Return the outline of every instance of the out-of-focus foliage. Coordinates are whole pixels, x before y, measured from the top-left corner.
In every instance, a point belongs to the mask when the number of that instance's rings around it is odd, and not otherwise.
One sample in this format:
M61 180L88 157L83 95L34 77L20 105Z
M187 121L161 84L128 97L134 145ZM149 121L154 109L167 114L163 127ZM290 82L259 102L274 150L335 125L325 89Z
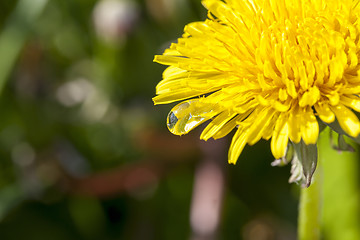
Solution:
M153 63L153 56L160 53L181 34L186 23L204 19L206 14L199 0L47 0L1 1L0 38L8 31L22 34L10 34L12 41L0 42L0 49L16 49L0 53L0 69L4 74L4 86L1 92L0 103L0 240L17 239L57 239L62 240L79 239L190 239L192 234L190 216L194 179L199 161L204 155L196 132L180 138L168 133L164 122L169 106L153 106L151 100L164 67ZM294 239L297 205L297 186L287 184L289 168L271 168L271 155L264 141L251 148L246 148L236 166L227 165L225 156L221 164L226 180L224 186L219 228L216 235L220 239ZM26 21L22 18L38 4L45 4Z

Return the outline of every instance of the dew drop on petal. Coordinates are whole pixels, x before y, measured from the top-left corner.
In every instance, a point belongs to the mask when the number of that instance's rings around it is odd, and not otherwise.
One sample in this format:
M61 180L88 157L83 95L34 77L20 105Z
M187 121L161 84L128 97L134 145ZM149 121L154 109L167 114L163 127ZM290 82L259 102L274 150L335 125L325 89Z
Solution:
M181 103L177 105L172 109L168 115L167 120L167 126L170 132L176 135L182 135L186 134L200 124L211 118L214 115L212 110L205 105L201 104L198 100L190 100Z

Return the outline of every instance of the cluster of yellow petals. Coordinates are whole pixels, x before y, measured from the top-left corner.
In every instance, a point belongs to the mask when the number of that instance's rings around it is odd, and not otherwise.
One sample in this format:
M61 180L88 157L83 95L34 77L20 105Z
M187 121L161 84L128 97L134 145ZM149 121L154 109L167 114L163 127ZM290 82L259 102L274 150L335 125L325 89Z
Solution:
M360 112L360 10L359 1L316 0L204 0L203 4L209 11L206 21L190 23L186 26L182 37L161 55L155 57L156 62L170 66L163 72L163 79L156 88L157 96L153 99L156 105L182 100L191 99L177 105L169 115L168 126L173 133L181 135L186 133L201 123L212 119L201 135L201 139L220 138L237 129L232 141L229 153L229 162L235 163L246 144L253 145L261 139L271 140L271 150L275 158L282 158L285 154L289 139L295 143L316 144L319 132L318 119L330 124L336 119L346 134L355 138L360 132L360 123L354 111Z

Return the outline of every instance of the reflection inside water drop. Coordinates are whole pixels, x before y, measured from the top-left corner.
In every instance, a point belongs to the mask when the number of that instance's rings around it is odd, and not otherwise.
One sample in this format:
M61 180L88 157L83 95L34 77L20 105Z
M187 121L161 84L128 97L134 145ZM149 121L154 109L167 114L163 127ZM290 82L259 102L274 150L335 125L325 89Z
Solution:
M171 111L168 115L167 125L169 129L173 129L176 124L178 121L178 119L174 113L174 112Z
M208 105L202 103L197 100L188 100L190 101L183 102L175 106L170 112L167 119L167 124L169 131L176 135L182 135L187 133L200 124L204 122L209 119L215 115Z

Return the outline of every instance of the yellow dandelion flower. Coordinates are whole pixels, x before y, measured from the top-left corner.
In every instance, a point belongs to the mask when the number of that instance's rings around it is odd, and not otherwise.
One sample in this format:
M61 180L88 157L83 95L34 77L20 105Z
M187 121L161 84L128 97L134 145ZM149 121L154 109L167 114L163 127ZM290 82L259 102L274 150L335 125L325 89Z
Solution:
M236 128L229 151L229 163L235 163L246 144L253 145L261 139L271 140L271 151L276 160L285 157L289 141L302 146L311 146L317 143L320 121L330 126L338 124L342 133L354 138L360 134L360 122L354 111L360 112L360 21L360 11L359 0L223 0L204 0L203 4L208 10L208 17L205 21L189 23L185 28L183 36L174 43L161 55L155 56L154 61L169 66L163 73L163 79L156 87L157 96L153 98L154 104L164 104L185 100L173 108L168 117L168 127L171 132L178 135L185 134L203 122L212 120L203 131L200 138L204 140L222 138Z

